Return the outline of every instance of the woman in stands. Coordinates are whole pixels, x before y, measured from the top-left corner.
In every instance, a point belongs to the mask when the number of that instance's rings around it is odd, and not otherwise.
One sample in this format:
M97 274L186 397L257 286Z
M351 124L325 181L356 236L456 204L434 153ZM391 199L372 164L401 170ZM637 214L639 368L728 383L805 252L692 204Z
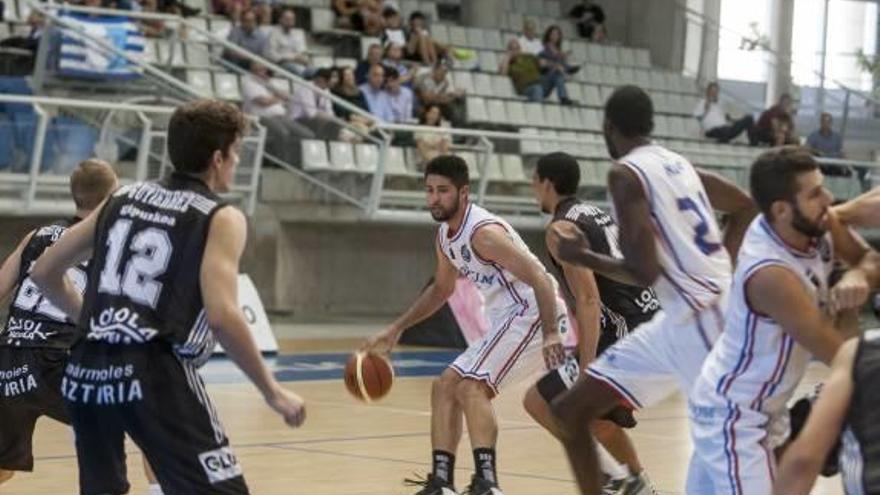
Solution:
M370 36L378 36L381 32L384 26L382 15L382 9L383 5L381 0L333 0L332 7L337 16L337 22L341 28L351 29L362 32Z
M339 80L338 84L331 86L331 92L338 97L369 113L369 109L363 93L358 86L356 82L353 68L349 67L335 68L334 70L339 76L331 76L331 81L335 78ZM336 104L333 105L334 114L365 133L369 132L373 125L373 121L362 115L357 114L348 109ZM360 141L360 137L344 128L340 135L340 139L351 142L354 141Z
M449 134L427 131L416 132L414 137L419 158L419 166L422 170L425 164L435 157L449 153L451 144L451 138ZM431 105L424 110L419 119L420 125L427 126L439 127L443 126L441 110L437 105Z
M545 31L542 39L544 48L539 55L542 62L542 70L545 72L560 71L566 74L573 74L580 70L580 66L570 64L568 60L568 53L562 50L563 34L558 25L551 25Z

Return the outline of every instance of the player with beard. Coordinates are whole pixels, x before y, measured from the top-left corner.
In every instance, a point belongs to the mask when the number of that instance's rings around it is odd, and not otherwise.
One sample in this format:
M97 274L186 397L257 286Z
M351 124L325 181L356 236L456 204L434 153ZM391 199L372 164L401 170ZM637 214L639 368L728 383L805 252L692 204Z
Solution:
M554 215L547 227L546 245L553 272L563 290L563 295L575 318L578 340L577 350L564 365L548 373L526 392L524 407L535 420L558 439L561 435L550 412L549 403L573 385L582 370L598 355L641 324L650 320L661 306L651 289L617 282L587 268L559 261L557 247L552 241L554 233L564 233L579 229L586 237L592 249L608 256L620 257L617 223L602 209L576 197L580 179L580 168L574 157L561 151L540 157L532 177L533 192L543 213ZM629 409L618 407L608 417L593 424L593 433L598 441L597 450L602 471L608 478L604 486L605 492L634 494L654 492L643 470L632 442L621 426L632 427L635 422Z
M608 256L595 250L579 229L551 234L551 242L556 242L560 261L585 266L611 280L654 289L662 309L651 319L620 340L593 361L570 390L553 401L551 408L563 432L562 440L582 493L599 494L601 480L590 430L591 423L621 405L633 409L651 406L678 390L689 391L698 374L703 360L722 329L731 269L730 253L735 254L743 232L754 213L753 203L742 190L717 175L697 170L686 158L651 142L650 136L653 126L653 105L649 96L635 85L617 88L605 104L604 134L609 154L616 161L609 172L608 184L619 226L621 257ZM730 214L725 240L715 220L712 207Z
M835 317L848 310L857 309L867 298L871 286L876 285L873 256L846 247L854 244L848 229L830 228L837 220L829 213L832 200L816 161L805 149L791 147L766 152L753 164L750 177L751 194L762 212L748 228L739 256L724 331L706 359L688 401L694 450L688 477L688 494L770 494L777 465L773 451L788 437L788 415L786 404L804 375L812 355L828 365L844 341L835 326ZM851 267L836 285L829 287L834 260L840 259Z
M460 157L445 155L431 160L426 167L425 178L428 207L434 220L440 222L435 245L437 264L434 280L405 313L386 329L368 340L362 350L389 351L397 341L402 332L437 311L451 295L458 277L463 276L473 282L485 298L485 312L491 328L484 338L470 345L433 383L431 405L432 471L425 480L411 483L421 485L419 495L456 495L453 476L455 456L462 432L462 419L467 422L476 471L466 492L471 495L500 495L495 464L498 429L492 402L501 389L544 370L556 369L565 359L562 338L569 332L565 305L557 296L557 284L508 223L469 200L469 180L467 164Z

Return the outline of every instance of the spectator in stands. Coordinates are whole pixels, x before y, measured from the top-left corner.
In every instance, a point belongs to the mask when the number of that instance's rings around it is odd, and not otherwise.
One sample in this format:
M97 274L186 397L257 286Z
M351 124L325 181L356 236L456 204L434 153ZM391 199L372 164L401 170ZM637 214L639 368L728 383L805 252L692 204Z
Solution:
M333 140L338 138L340 127L333 110L333 106L330 97L303 84L298 84L295 88L291 102L291 116L296 122L309 128L317 137L327 140ZM332 70L327 67L316 70L312 82L320 90L329 91L332 78Z
M400 75L396 69L392 68L386 68L386 90L388 97L391 116L391 122L398 123L412 123L413 119L413 100L414 96L411 89L403 85Z
M159 19L139 19L139 23L144 36L151 38L164 38L169 34L167 29L163 20ZM137 4L142 12L151 13L158 13L158 4L157 0L140 0Z
M406 38L405 54L408 59L421 63L432 66L437 63L440 58L446 56L449 48L437 42L431 37L427 27L427 20L423 13L415 11L410 14L408 28L405 32Z
M337 21L340 27L362 32L370 36L377 36L381 33L383 26L382 9L384 4L379 0L333 0L332 7L337 16Z
M272 61L300 77L309 78L315 73L303 42L302 33L294 30L296 18L292 8L285 8L281 14L278 25L273 27L269 37L267 57Z
M719 85L715 82L711 82L707 85L705 99L698 102L693 112L693 116L699 121L705 137L713 139L720 143L727 143L739 136L742 132L746 131L751 145L756 145L754 133L754 119L751 115L747 115L735 121L728 115L719 100Z
M543 49L540 53L539 56L542 61L542 67L544 71L559 71L565 74L574 74L580 70L580 66L568 63L568 53L562 50L563 35L560 27L556 25L551 25L546 29L542 39L543 43Z
M604 23L605 21L605 14L603 9L598 4L591 0L582 0L569 11L569 17L573 19L582 38L596 42L601 42L606 39L607 35Z
M415 67L403 60L403 45L392 42L386 45L382 64L388 69L394 69L399 75L399 82L406 86L411 86L413 77L415 72Z
M0 41L0 47L17 49L24 51L20 54L8 53L3 54L3 65L16 66L15 70L9 71L4 75L24 75L32 72L35 55L44 29L45 21L44 16L36 10L32 10L28 16L27 21L29 28L28 34L24 36L12 36Z
M386 122L393 122L393 117L389 95L385 88L385 68L380 64L376 64L370 68L367 82L359 86L367 103L368 108L371 114Z
M503 75L508 75L512 81L517 93L527 97L529 101L536 102L542 101L555 89L560 100L564 104L573 104L573 101L569 99L565 82L565 76L559 71L546 71L542 73L540 61L538 57L532 54L523 52L517 39L512 39L508 42L507 50L500 63L499 72Z
M824 157L833 158L844 158L842 147L843 143L841 135L835 132L832 127L833 119L831 113L823 112L820 118L820 127L809 135L807 139L807 145L815 152Z
M333 91L334 95L363 110L368 113L370 111L363 93L357 85L354 74L354 70L350 67L347 67L339 69L339 84ZM336 115L350 124L356 127L363 133L368 133L373 124L372 120L364 116L354 112L340 105L334 105L333 110ZM354 136L349 133L341 133L340 138L346 140L354 140Z
M386 6L383 11L384 28L381 37L381 41L386 47L391 43L400 45L402 46L406 44L406 35L402 27L402 22L399 11L392 7Z
M299 156L300 140L315 137L314 133L308 128L294 121L288 113L287 106L290 96L284 91L272 85L267 68L257 61L252 61L250 67L250 72L242 80L243 111L248 114L256 116L267 129L266 152L287 163L295 163Z
M523 25L523 30L522 35L517 39L523 52L532 54L538 56L544 49L544 43L541 38L538 37L536 24L533 19L525 19Z
M251 0L212 0L212 7L214 14L228 17L232 22L238 24L241 20L242 14L251 8Z
M262 57L266 54L269 42L268 37L262 32L257 29L257 20L255 12L249 10L241 14L241 22L233 28L228 36L227 40L252 53ZM243 55L227 49L224 54L225 59L243 68L250 67L250 59Z
M419 157L419 164L420 170L424 170L424 165L436 156L450 153L451 139L449 134L427 131L420 131L415 134L416 147ZM437 105L431 105L426 107L419 120L420 125L427 126L438 127L442 127L442 115L440 109Z
M265 34L266 37L268 38L272 31L273 23L273 9L271 0L252 0L253 5L252 9L256 15L257 23L257 29Z
M358 85L366 83L371 67L378 64L382 64L382 58L383 54L381 45L374 43L368 46L366 58L358 63L355 69L355 79Z
M784 142L793 140L794 126L792 115L793 109L793 102L792 97L787 93L782 94L778 103L766 110L761 114L755 127L755 139L758 144L777 146L780 141Z
M430 73L423 75L416 84L417 92L421 104L425 107L437 105L446 119L452 123L453 127L461 127L464 123L464 90L455 88L446 63L439 62L434 65Z

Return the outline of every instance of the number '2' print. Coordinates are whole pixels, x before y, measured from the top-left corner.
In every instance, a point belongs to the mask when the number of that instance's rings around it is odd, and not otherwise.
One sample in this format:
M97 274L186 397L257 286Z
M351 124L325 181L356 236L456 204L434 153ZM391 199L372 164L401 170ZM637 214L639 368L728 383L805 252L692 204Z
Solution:
M162 289L162 283L155 280L167 270L172 252L172 245L166 231L152 226L136 232L127 243L133 222L127 219L120 219L109 229L107 241L108 248L103 269L100 275L99 292L117 295L122 294L135 302L155 308ZM120 266L125 246L133 253L126 263L122 277L120 277Z
M708 221L712 213L709 209L708 203L701 193L696 201L689 197L677 198L677 205L680 211L685 212L692 212L697 221L693 226L695 231L694 238L694 242L704 255L711 255L721 248L720 240L713 238L715 237L711 231Z

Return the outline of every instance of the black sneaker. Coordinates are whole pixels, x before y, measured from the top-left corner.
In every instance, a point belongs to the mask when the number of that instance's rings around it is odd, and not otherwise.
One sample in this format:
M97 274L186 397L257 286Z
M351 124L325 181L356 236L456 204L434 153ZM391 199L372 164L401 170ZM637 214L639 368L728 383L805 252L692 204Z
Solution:
M471 483L461 495L503 495L503 493L498 486L498 485L475 475L472 478Z
M457 495L454 486L436 477L429 473L425 479L405 479L404 484L408 486L420 486L423 488L414 495Z
M572 75L575 74L580 71L581 67L580 65L574 65L566 67L565 71L568 75Z

